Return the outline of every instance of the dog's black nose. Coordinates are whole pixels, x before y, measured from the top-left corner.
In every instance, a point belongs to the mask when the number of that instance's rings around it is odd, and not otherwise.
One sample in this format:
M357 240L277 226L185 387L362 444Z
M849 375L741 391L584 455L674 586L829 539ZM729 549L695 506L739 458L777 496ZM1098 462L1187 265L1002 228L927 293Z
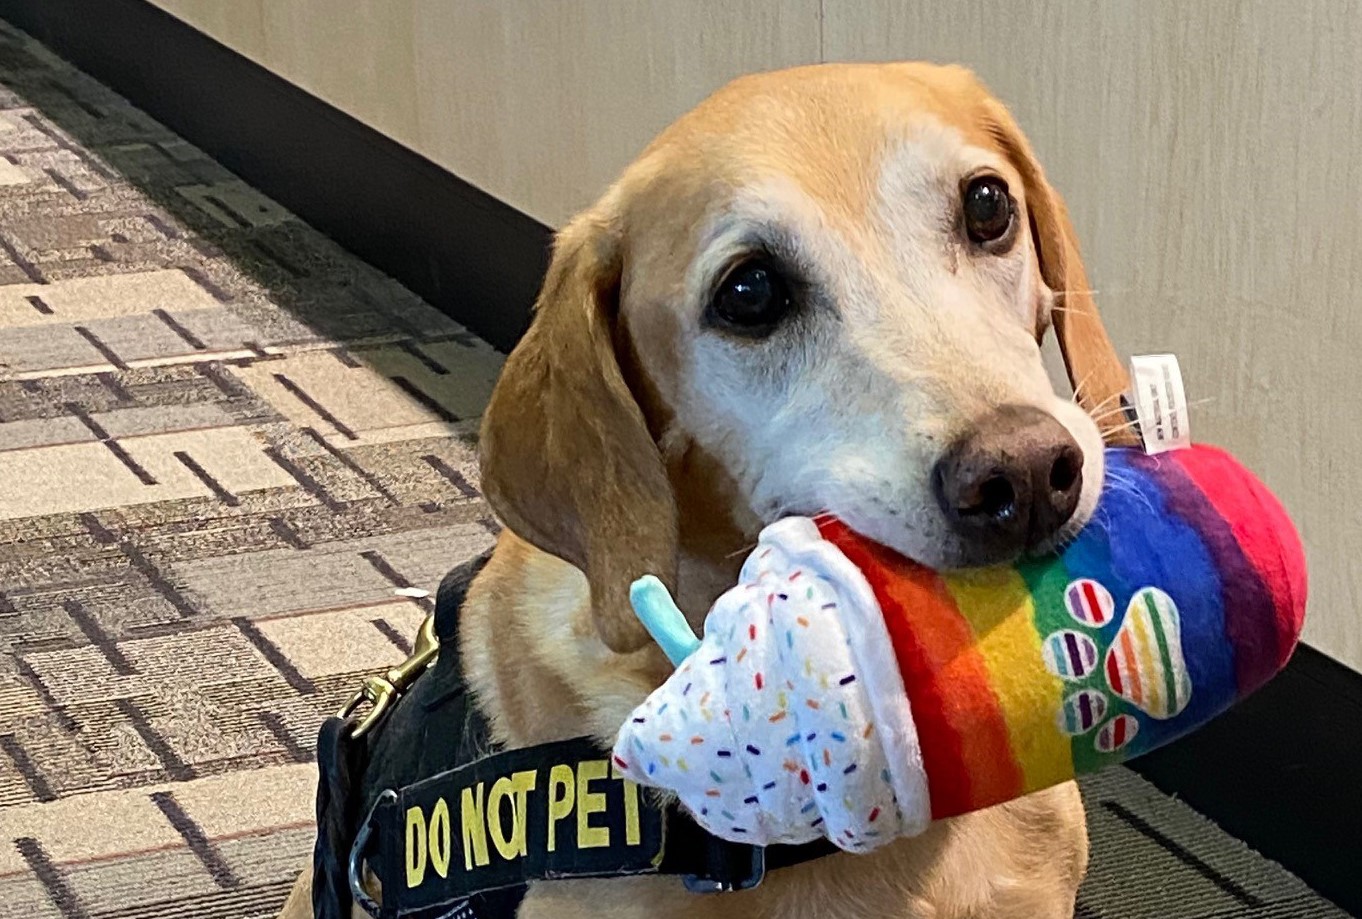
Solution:
M1075 511L1082 488L1083 452L1064 426L1047 413L1032 407L1004 406L980 421L972 431L952 445L935 467L933 479L938 500L953 528L988 556L1002 556L1037 546L1055 535Z

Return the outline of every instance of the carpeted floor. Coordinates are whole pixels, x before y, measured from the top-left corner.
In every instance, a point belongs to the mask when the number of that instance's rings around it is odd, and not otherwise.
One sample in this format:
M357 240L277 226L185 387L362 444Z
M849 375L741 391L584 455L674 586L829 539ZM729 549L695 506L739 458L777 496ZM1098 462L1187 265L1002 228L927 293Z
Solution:
M432 591L445 570L489 545L496 527L478 493L471 438L500 361L497 353L393 282L354 259L153 121L0 22L0 873L0 914L42 919L272 916L310 850L314 731L363 675L399 660L429 600L398 593L412 586ZM1089 919L1343 916L1293 877L1123 769L1087 782L1095 861L1078 912Z

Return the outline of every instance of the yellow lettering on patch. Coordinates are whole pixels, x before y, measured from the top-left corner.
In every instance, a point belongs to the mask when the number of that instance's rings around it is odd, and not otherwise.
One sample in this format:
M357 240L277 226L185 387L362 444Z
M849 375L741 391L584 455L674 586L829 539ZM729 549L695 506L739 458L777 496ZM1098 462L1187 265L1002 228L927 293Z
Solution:
M476 787L476 795L473 788L462 789L460 809L461 813L461 832L466 870L471 871L475 864L480 867L490 863L487 845L487 838L484 813L484 783L479 782Z
M639 792L636 783L623 778L625 816L626 844L630 846L640 845L641 840L641 834L639 812ZM611 776L615 779L620 779L619 770L611 763Z
M442 878L447 878L451 852L451 825L448 804L442 796L433 808L429 823L429 850L430 862L437 874Z
M406 813L406 882L408 889L415 888L423 882L427 861L427 834L425 816L419 807L410 807Z
M501 777L493 784L487 800L486 812L491 839L497 851L503 859L511 860L518 854L510 839L505 835L501 807L503 799L511 798L512 792L511 778ZM512 820L513 826L515 821L514 806L514 799L512 798Z
M577 843L579 848L609 847L610 843L609 827L591 827L589 820L591 814L602 812L606 809L606 795L602 792L590 792L589 787L591 782L605 779L608 772L608 763L604 760L591 760L578 763L576 796L577 800Z
M556 852L556 823L571 814L573 809L576 777L571 765L559 764L553 766L550 771L549 782L548 830L547 851Z
M511 777L502 777L495 782L489 794L486 807L489 831L494 845L503 859L510 860L527 854L527 795L536 785L536 775L534 771L515 772ZM510 835L506 835L502 815L501 801L506 798L512 798L512 818Z
M513 832L511 843L521 857L527 855L528 794L536 788L537 775L534 770L513 773L511 784L515 797L514 805L515 811Z

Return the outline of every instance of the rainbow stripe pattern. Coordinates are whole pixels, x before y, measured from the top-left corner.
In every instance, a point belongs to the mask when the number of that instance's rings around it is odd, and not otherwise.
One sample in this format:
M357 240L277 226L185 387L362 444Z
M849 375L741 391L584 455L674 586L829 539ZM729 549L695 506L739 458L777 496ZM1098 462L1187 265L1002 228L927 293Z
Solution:
M1268 681L1289 660L1302 628L1308 579L1300 539L1282 507L1266 487L1227 453L1206 445L1152 456L1128 447L1106 451L1107 487L1091 523L1060 555L1011 567L945 575L923 568L857 535L837 520L819 520L819 529L867 578L884 617L918 734L934 820L984 808L1135 757L1195 729Z

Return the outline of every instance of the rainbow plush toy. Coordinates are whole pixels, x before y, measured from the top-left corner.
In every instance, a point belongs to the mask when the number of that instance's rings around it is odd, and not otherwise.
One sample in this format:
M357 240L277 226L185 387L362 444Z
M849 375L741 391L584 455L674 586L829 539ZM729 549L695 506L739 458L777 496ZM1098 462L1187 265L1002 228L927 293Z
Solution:
M1307 575L1300 540L1280 504L1255 477L1222 450L1199 446L1153 456L1125 447L1107 451L1107 487L1092 521L1061 554L1008 567L946 574L923 568L855 534L837 520L784 519L765 529L737 584L717 601L706 620L704 640L696 640L659 582L647 577L634 586L634 603L642 619L679 667L621 728L614 752L617 768L640 784L672 790L705 829L725 839L756 844L799 843L825 836L847 851L864 851L925 828L930 821L984 808L1138 756L1201 725L1268 681L1290 658L1303 623Z

